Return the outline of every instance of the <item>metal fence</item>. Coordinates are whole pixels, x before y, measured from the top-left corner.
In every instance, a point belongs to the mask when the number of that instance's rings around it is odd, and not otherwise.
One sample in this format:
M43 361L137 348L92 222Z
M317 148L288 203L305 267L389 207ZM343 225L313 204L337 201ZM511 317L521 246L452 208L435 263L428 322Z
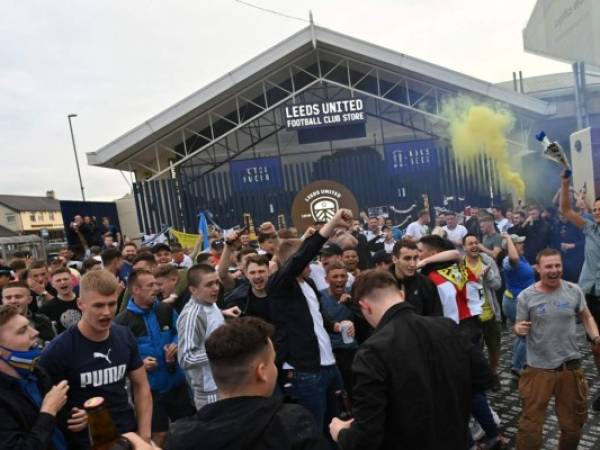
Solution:
M420 204L422 194L427 194L431 204L440 206L444 204L453 209L458 209L466 205L489 205L489 184L476 185L470 182L465 184L467 177L457 165L448 149L436 150L440 153L438 167L428 171L417 171L399 176L388 172L383 156L373 148L362 148L323 155L314 162L300 162L282 165L284 184L282 189L257 192L234 192L229 172L225 170L197 176L180 170L176 179L146 181L135 184L134 189L139 222L144 233L156 233L168 226L189 232L196 232L199 212L204 209L210 211L215 222L224 227L230 227L242 223L242 215L250 212L256 224L269 219L275 223L278 215L284 214L289 225L292 203L297 192L312 181L326 179L336 181L346 186L354 193L360 208L365 210L370 207L391 205L401 209L415 203ZM460 192L463 200L459 200L456 195L452 201L444 201L447 195ZM500 195L500 187L495 181L493 187L497 199ZM490 172L495 179L495 171L490 166ZM490 162L482 161L485 167Z

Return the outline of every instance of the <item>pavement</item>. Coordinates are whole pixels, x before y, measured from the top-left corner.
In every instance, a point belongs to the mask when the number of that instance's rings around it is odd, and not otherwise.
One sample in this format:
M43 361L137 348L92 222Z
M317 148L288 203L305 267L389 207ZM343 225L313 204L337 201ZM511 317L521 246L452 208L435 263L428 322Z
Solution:
M502 388L497 392L488 392L488 398L491 405L501 418L501 433L512 440L510 448L514 448L515 439L518 428L518 421L521 410L520 401L517 388L517 380L510 372L512 353L512 334L505 330L502 335L502 350L499 375ZM600 393L600 378L595 367L590 350L590 346L585 340L583 329L580 326L580 347L582 351L582 364L590 389L588 404L589 409L588 420L585 426L582 439L578 448L583 450L596 449L600 450L600 413L594 412L591 408L591 403ZM552 399L548 408L543 434L543 450L553 450L557 448L560 431L557 418L554 412L554 403Z

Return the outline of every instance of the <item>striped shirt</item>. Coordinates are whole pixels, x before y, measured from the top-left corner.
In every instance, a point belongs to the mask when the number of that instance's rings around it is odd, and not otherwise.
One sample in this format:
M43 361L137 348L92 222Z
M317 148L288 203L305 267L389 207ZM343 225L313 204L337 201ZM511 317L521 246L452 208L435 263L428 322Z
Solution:
M217 328L224 323L224 317L216 304L207 304L192 297L182 310L177 322L177 329L179 338L178 347L178 359L180 366L184 369L188 382L195 394L211 393L217 390L210 367L204 343L207 337Z

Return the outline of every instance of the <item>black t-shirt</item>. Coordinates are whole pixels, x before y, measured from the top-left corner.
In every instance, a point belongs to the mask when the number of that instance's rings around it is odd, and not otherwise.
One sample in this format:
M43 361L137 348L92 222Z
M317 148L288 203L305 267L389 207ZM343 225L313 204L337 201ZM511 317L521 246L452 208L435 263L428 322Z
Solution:
M69 410L73 407L82 408L83 403L90 398L98 396L104 397L108 409L119 432L123 433L137 430L134 412L129 402L126 387L126 377L128 373L141 367L142 363L135 338L128 328L113 323L107 340L100 342L91 341L82 335L77 326L72 326L52 341L44 351L40 359L40 364L48 373L55 384L66 379L70 387L68 394L67 406ZM78 443L73 448L89 448L87 430L70 436Z
M30 294L33 300L28 307L31 312L36 312L39 310L40 306L44 304L46 300L44 296L39 295L32 290L30 290ZM47 282L45 289L48 293L54 297L58 296L57 295L57 291Z
M81 318L81 312L77 306L77 297L71 301L65 301L55 297L42 306L39 310L39 312L47 316L51 321L55 323L56 329L58 333L61 333L71 326L76 324Z
M253 294L252 289L248 289L248 305L244 315L248 316L252 316L261 318L267 322L272 323L271 316L269 299L268 295L265 297L258 297Z

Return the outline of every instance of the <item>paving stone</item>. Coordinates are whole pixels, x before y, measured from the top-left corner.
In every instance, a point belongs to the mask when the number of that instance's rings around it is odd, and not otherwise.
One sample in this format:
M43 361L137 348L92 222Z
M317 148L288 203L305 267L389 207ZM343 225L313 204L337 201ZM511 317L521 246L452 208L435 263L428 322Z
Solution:
M488 398L492 407L499 415L501 419L501 432L510 439L513 446L516 435L521 408L517 387L517 381L510 372L512 353L512 343L513 335L505 330L502 335L502 351L500 365L500 381L501 387L498 392L488 392ZM580 329L580 347L582 351L582 364L590 389L590 394L588 400L589 409L588 420L584 428L583 436L578 448L586 450L600 450L600 413L594 412L591 408L591 403L600 393L600 380L593 361L589 345L585 340L583 329ZM544 439L543 450L554 450L557 445L560 433L557 417L554 413L554 401L550 401L543 433Z

